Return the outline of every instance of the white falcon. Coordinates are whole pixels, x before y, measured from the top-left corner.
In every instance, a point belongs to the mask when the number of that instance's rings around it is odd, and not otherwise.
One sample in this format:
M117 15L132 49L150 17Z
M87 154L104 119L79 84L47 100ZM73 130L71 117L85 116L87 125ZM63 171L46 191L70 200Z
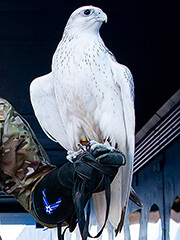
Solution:
M101 9L93 6L83 6L74 11L66 24L62 38L54 54L52 61L52 71L48 74L35 79L31 84L30 89L30 95L35 114L42 128L51 139L56 141L69 151L75 151L79 150L77 145L81 139L93 140L103 144L108 139L112 147L118 148L126 157L126 164L120 168L118 173L113 181L111 185L111 200L109 218L110 223L116 228L116 232L121 231L123 223L130 192L133 166L135 121L133 93L134 89L133 79L131 73L127 67L118 63L113 55L105 45L99 33L102 23L107 21L107 16ZM104 191L93 195L96 214L99 224L102 225L104 221L106 210L106 203Z

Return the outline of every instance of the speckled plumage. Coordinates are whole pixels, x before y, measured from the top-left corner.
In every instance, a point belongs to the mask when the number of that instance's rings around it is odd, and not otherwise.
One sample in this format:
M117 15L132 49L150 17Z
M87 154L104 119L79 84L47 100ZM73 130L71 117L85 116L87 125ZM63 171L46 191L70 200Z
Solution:
M112 146L118 145L119 150L125 154L127 161L125 166L120 168L119 172L112 184L112 193L109 220L116 228L123 214L121 214L128 201L131 182L134 148L134 130L135 126L133 97L134 91L133 79L131 73L127 67L118 63L112 53L108 50L100 36L99 30L103 22L108 19L101 9L91 6L86 6L80 8L73 12L68 21L64 31L63 36L54 54L52 64L52 72L46 75L36 79L31 84L31 100L37 117L42 127L51 139L54 139L68 150L78 150L77 144L81 139L85 138L103 143L104 139L109 138L111 142ZM94 201L98 220L100 224L103 222L103 217L105 213L105 202L104 193L99 193L94 195ZM85 12L88 8L90 14L86 15Z

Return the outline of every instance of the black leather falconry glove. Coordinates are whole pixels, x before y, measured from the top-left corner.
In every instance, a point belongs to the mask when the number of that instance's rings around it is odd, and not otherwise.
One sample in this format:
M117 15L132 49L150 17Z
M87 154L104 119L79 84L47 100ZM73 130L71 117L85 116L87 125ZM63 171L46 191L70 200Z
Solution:
M103 146L99 146L92 150L90 146L87 151L85 151L77 156L73 163L68 162L61 167L54 170L46 176L43 179L36 187L33 193L33 203L36 215L41 221L49 224L64 225L69 225L70 233L74 230L78 221L78 223L81 234L83 240L86 240L89 235L88 229L90 210L90 199L93 193L105 190L107 203L106 220L107 220L109 210L110 198L110 184L114 178L120 166L125 164L125 159L122 153L115 150L111 150ZM89 200L87 211L87 216L85 220L84 207ZM107 221L105 221L104 225L101 230L95 237L99 237ZM63 236L59 230L59 239L63 239Z

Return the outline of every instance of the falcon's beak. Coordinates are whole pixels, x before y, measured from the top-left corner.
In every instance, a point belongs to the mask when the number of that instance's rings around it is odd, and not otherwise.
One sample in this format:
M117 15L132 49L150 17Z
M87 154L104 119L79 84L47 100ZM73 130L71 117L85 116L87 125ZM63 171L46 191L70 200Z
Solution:
M104 22L107 23L108 17L107 19L107 15L103 12Z
M108 19L106 14L104 12L105 18L104 22L105 22L106 24Z
M100 12L99 12L97 17L95 18L99 21L101 21L107 23L107 21L108 19L106 14L102 11Z

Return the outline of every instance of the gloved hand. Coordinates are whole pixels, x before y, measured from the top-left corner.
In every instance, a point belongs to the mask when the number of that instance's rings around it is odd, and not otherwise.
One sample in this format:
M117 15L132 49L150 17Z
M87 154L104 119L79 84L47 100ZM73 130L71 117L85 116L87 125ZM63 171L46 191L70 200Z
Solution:
M73 231L78 220L82 233L84 226L84 208L87 202L93 193L105 190L107 186L107 179L109 179L109 184L114 179L119 167L125 163L125 160L123 155L117 151L112 151L104 147L98 147L92 150L91 148L77 156L73 163L68 162L61 167L54 170L49 174L38 184L33 193L33 198L34 208L38 218L43 222L50 224L60 224L65 223L70 225L70 231ZM83 239L86 239L86 235Z

